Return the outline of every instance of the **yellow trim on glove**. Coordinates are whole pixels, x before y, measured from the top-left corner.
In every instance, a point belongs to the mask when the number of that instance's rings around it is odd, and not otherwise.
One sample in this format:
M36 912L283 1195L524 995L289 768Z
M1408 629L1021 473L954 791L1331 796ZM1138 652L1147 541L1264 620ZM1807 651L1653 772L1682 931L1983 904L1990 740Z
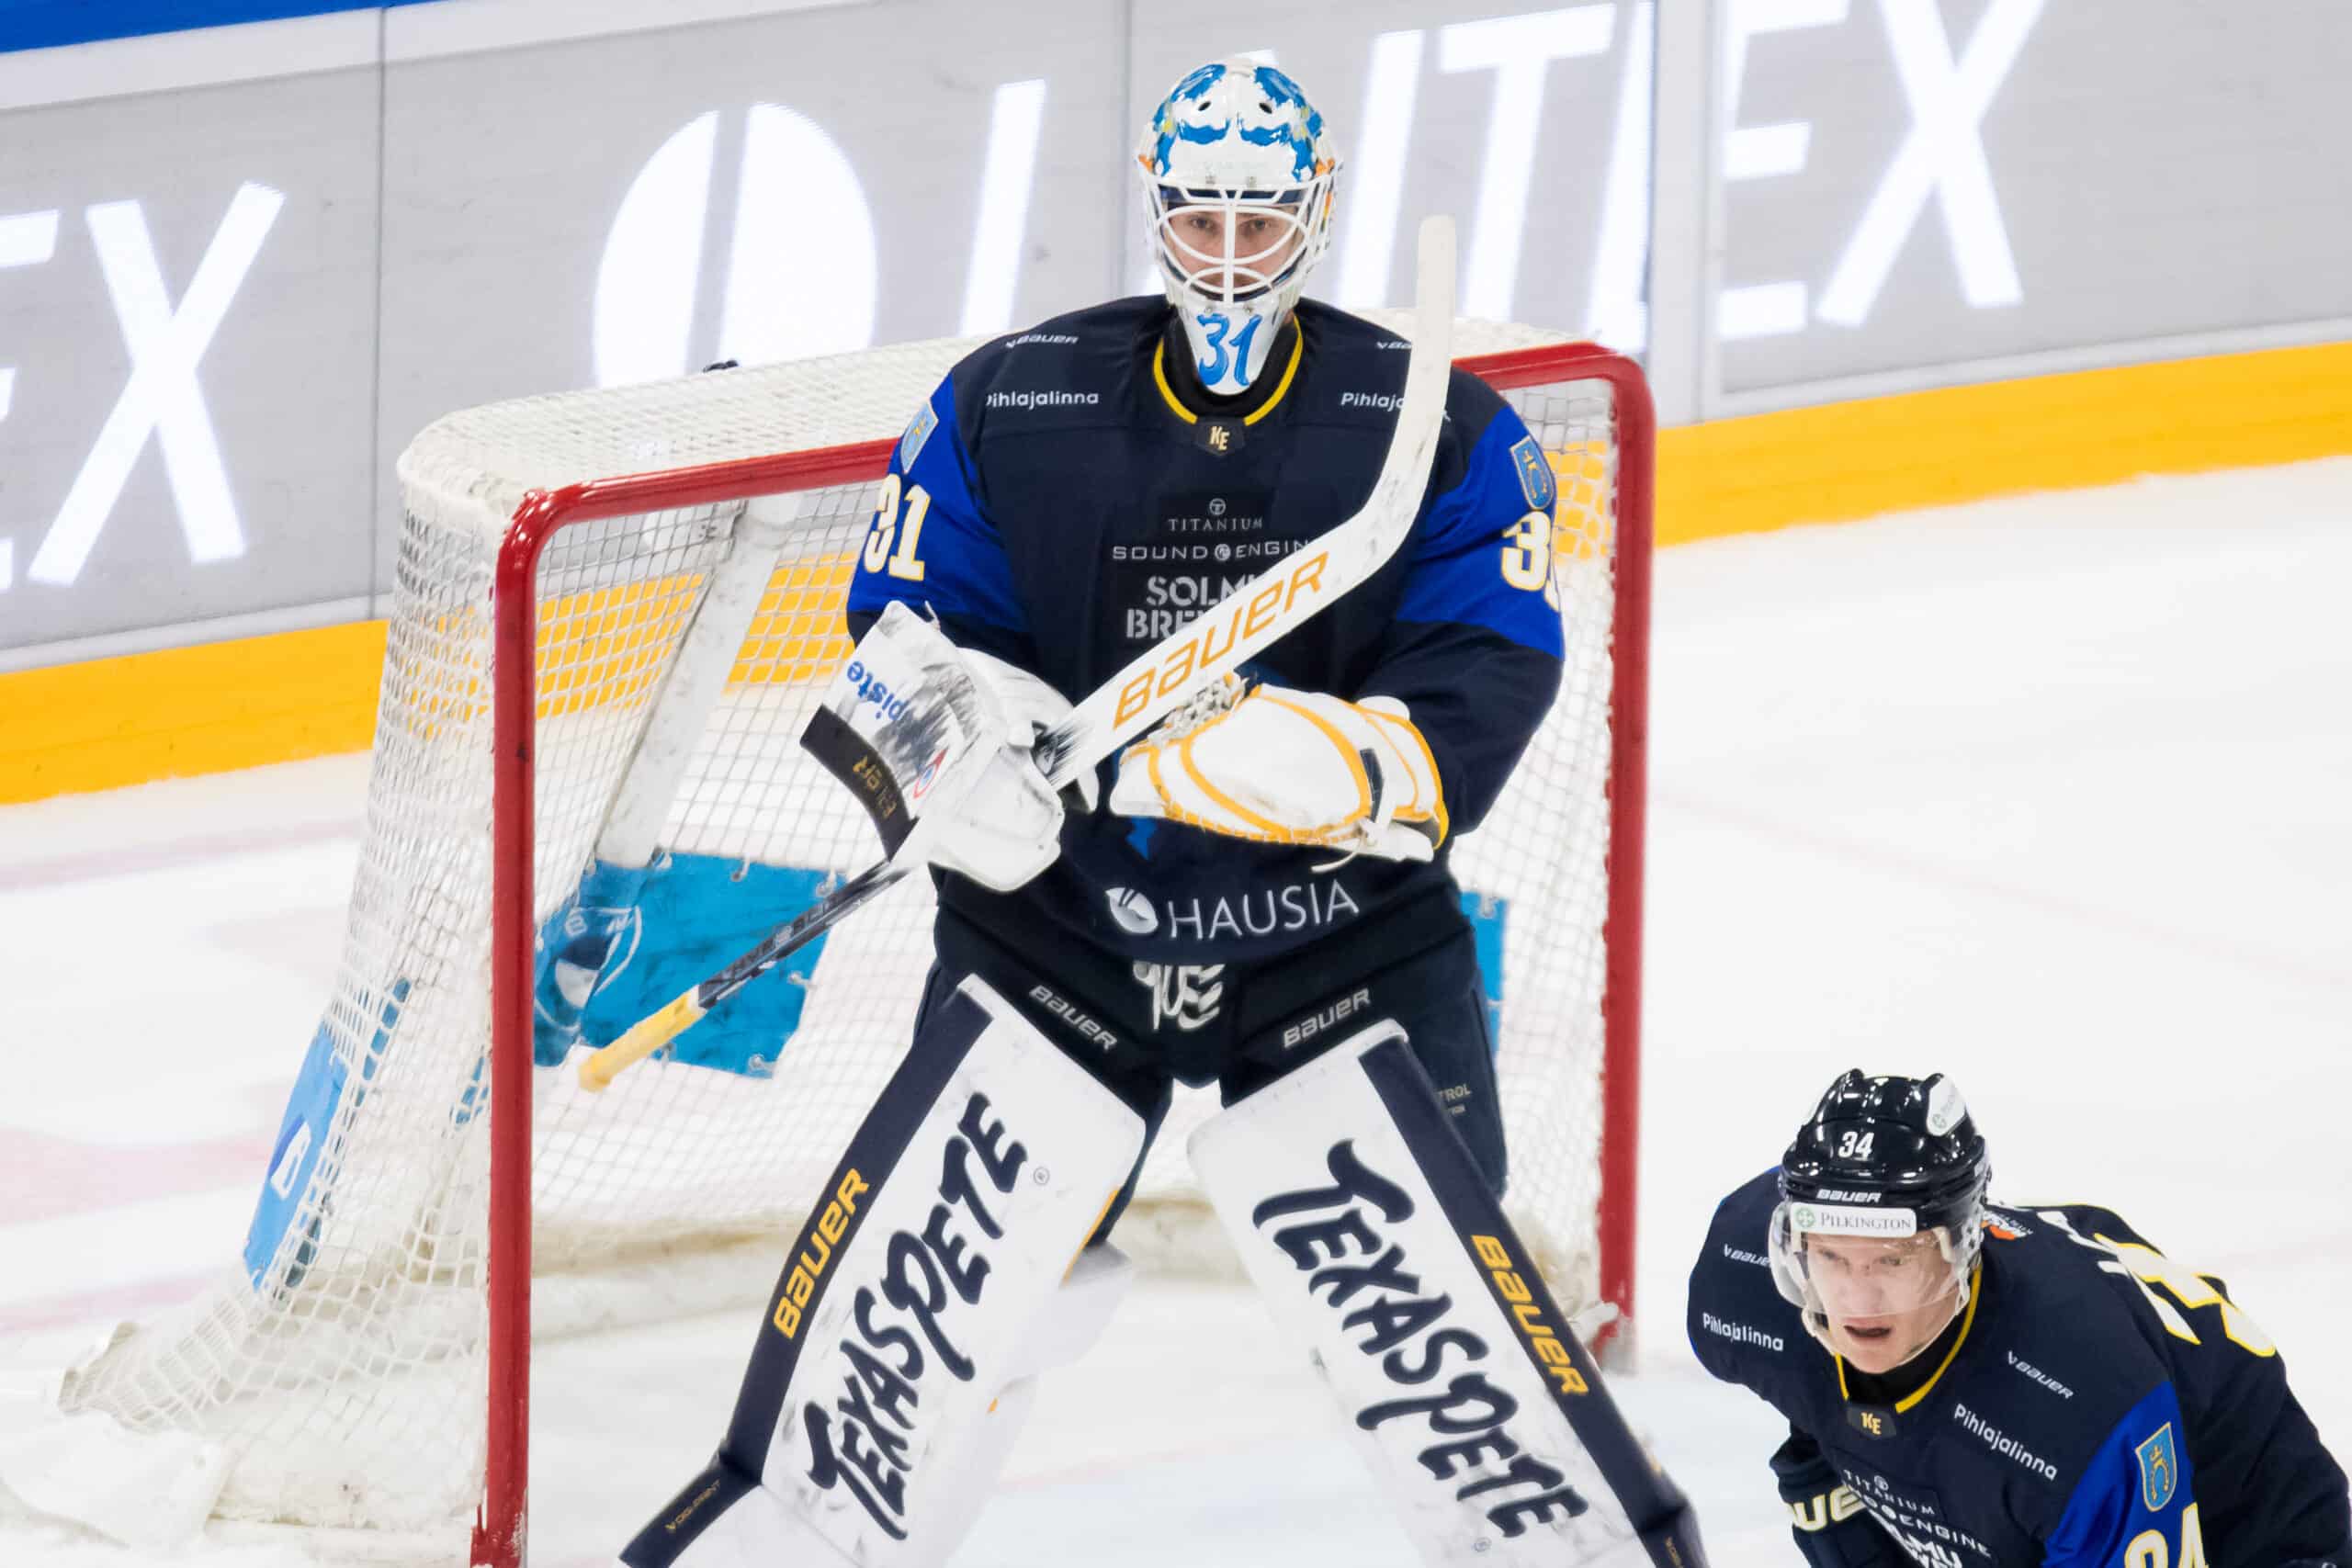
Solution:
M1257 829L1261 836L1273 842L1292 843L1307 841L1285 827L1251 811L1216 787L1193 762L1191 752L1195 740L1224 719L1220 716L1185 735L1179 743L1178 753L1186 773L1205 795L1238 819ZM1153 780L1156 790L1160 788L1156 752ZM1162 801L1176 810L1175 804L1162 788ZM1200 818L1194 824L1217 830L1215 826Z
M1411 817L1410 820L1433 821L1438 831L1431 848L1442 846L1450 832L1450 819L1443 797L1443 781L1431 750L1421 733L1409 718L1389 714L1363 703L1351 705L1376 720L1400 728L1408 734L1426 762L1436 794L1433 808L1420 808ZM1394 815L1400 818L1408 817L1401 806Z
M1193 812L1170 795L1159 770L1166 747L1140 746L1134 750L1143 754L1144 765L1159 803L1160 819L1245 841L1301 845L1319 842L1253 815L1212 787L1181 751L1190 743L1187 736L1178 750L1187 771L1204 791L1241 820L1216 820Z
M1309 708L1283 700L1268 688L1261 687L1254 694L1261 700L1304 716L1325 735L1346 761L1358 792L1359 805L1353 817L1345 826L1351 826L1369 819L1374 808L1371 784L1359 753L1345 735L1328 720Z
M1238 702L1180 734L1136 742L1121 755L1123 769L1141 761L1162 818L1233 838L1283 845L1363 849L1362 837L1375 809L1374 788L1363 754L1350 735L1311 704L1289 700L1273 688L1260 686L1249 691L1247 699L1262 701L1307 721L1343 761L1356 789L1356 807L1335 822L1315 829L1295 828L1255 811L1221 788L1195 761L1194 743L1246 706ZM1450 818L1443 797L1443 782L1429 742L1409 717L1365 704L1328 696L1318 700L1339 703L1369 721L1385 755L1403 759L1384 768L1383 788L1403 788L1406 797L1394 801L1388 819L1427 839L1433 851L1450 835ZM1171 791L1163 760L1172 755L1189 784L1224 815L1214 819L1188 808ZM1409 760L1416 751L1427 771L1432 794L1425 798ZM1407 776L1395 781L1385 777L1391 771Z

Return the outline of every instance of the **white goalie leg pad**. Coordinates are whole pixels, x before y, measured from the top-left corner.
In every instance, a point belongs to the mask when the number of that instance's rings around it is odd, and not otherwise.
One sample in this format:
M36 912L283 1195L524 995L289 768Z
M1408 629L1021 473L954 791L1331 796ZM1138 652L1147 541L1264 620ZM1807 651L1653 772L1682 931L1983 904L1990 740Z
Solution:
M1641 1561L1692 1562L1648 1545L1655 1526L1681 1517L1680 1498L1641 1452L1453 1128L1397 1024L1385 1021L1203 1124L1188 1143L1193 1165L1260 1291L1288 1336L1317 1357L1351 1432L1427 1562L1489 1567Z
M1036 1372L1080 1351L1100 1329L1129 1270L1113 1248L1082 1248L1134 1165L1143 1140L1143 1122L975 977L933 1014L851 1144L786 1265L718 1457L621 1554L627 1568L933 1568L960 1540L1009 1447Z
M1041 1373L1076 1360L1100 1338L1136 1271L1133 1263L1114 1247L1104 1244L1083 1248L1059 1289L1047 1300L1007 1364L1011 1378L986 1406L978 1409L965 1430L941 1435L938 1451L962 1456L939 1475L937 1490L928 1495L921 1529L925 1540L941 1542L947 1551L967 1535L996 1482L1031 1409Z

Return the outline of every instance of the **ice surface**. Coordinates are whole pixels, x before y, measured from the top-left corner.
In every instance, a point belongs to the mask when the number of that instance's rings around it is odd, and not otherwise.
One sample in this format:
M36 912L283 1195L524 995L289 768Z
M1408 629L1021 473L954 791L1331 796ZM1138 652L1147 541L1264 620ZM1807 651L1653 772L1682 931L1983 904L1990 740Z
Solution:
M1998 1196L2115 1204L2170 1253L2227 1279L2239 1303L2282 1343L2298 1392L2340 1454L2352 1448L2352 1354L2340 1327L2352 1288L2352 1217L2341 1123L2352 1086L2352 460L2171 479L1683 547L1660 558L1657 585L1638 1371L1617 1393L1697 1505L1717 1563L1794 1562L1763 1462L1781 1429L1763 1405L1703 1378L1681 1338L1682 1277L1717 1196L1770 1162L1817 1091L1843 1066L1956 1075L1993 1142ZM0 809L0 1326L18 1354L72 1346L99 1322L176 1298L232 1258L273 1129L334 964L366 784L359 759L334 759ZM1080 1374L1054 1379L958 1568L1088 1564L1408 1568L1412 1562L1304 1369L1268 1340L1262 1310L1240 1289L1148 1280ZM563 1344L538 1360L533 1531L538 1568L599 1563L703 1461L716 1440L753 1325L730 1315ZM192 1553L144 1558L0 1501L0 1563L28 1568L300 1568L341 1560L329 1542L211 1532Z

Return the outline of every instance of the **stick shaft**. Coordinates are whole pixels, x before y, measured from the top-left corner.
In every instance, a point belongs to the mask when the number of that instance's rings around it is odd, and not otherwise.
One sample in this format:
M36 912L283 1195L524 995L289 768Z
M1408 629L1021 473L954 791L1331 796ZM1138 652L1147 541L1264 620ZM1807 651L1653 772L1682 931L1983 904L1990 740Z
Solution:
M876 863L769 934L755 947L720 971L685 991L582 1061L578 1073L582 1088L601 1091L622 1071L662 1048L738 990L904 877L910 863L885 861Z

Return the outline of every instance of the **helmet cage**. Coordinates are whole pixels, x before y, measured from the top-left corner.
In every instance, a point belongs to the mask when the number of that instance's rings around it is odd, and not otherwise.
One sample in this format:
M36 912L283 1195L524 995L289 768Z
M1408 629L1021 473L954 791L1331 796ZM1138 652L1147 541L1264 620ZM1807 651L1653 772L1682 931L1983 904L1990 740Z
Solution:
M1225 311L1279 292L1294 304L1305 275L1329 249L1333 170L1288 188L1186 188L1156 181L1146 181L1147 215L1150 224L1154 260L1173 303ZM1214 220L1205 243L1186 232L1204 215ZM1260 241L1252 231L1266 224L1270 237Z
M1146 178L1146 200L1154 260L1164 291L1178 313L1202 383L1212 392L1230 396L1255 385L1303 292L1306 276L1329 249L1334 168L1326 168L1303 183L1284 187L1182 187ZM1216 219L1213 237L1204 245L1183 232L1189 217L1204 213ZM1250 231L1263 220L1273 220L1272 240L1255 238Z
M1153 269L1179 316L1204 388L1219 396L1239 393L1255 384L1303 291L1305 277L1329 249L1339 160L1317 112L1298 85L1272 67L1238 58L1204 65L1182 79L1151 115L1136 154L1144 190Z

